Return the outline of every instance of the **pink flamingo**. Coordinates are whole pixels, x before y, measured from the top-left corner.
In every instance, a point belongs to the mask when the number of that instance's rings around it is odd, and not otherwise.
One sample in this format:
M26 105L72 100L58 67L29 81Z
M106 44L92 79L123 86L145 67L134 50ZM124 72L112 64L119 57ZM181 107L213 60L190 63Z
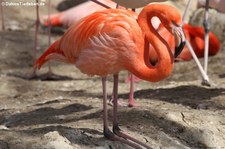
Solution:
M145 6L139 15L137 20L135 19L132 11L119 9L107 9L103 11L94 13L86 17L76 24L73 24L62 37L51 45L34 64L34 68L40 68L45 63L50 60L55 60L73 64L82 72L89 75L98 75L102 77L103 93L103 112L104 136L109 139L119 141L135 148L141 148L140 146L150 148L145 144L130 136L121 131L118 125L117 112L118 77L118 73L122 70L127 70L142 79L152 82L157 82L168 77L170 75L174 65L174 56L165 40L160 36L149 21L153 16L157 16L163 24L175 37L176 47L175 56L179 55L184 45L184 35L179 25L181 22L181 17L176 9L170 6L157 4L154 4ZM114 78L113 122L113 133L110 131L108 122L107 109L107 102L106 79L108 74L113 74ZM156 66L152 66L149 62L149 43L153 45L158 55L158 63Z

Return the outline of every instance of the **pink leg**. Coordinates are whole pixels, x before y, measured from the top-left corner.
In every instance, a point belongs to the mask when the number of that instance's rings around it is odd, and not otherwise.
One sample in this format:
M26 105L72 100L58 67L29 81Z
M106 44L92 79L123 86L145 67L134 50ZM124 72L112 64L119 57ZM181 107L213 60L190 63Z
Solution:
M36 59L37 47L38 37L37 39L38 35L40 22L39 11L39 7L40 6L36 5L36 24L35 33L35 37L34 41L35 39L34 44L34 53L33 57L34 63ZM38 0L36 0L36 3L38 3Z
M134 94L134 75L132 74L130 74L131 79L130 82L130 93L128 101L128 107L133 107L135 105ZM135 9L133 9L131 10L135 12Z
M103 117L104 131L104 135L107 139L108 137L106 136L110 134L107 133L111 131L109 129L108 126L109 126L108 121L108 117L107 102L107 94L106 83L106 79L108 78L104 77L102 79L103 93Z
M51 24L50 20L51 6L51 0L49 0L48 3L48 41L49 47L51 44ZM48 74L51 75L52 73L52 71L51 66L49 61L48 64Z
M133 79L134 83L137 83L141 81L141 79L137 77L134 75L133 75ZM126 78L124 82L127 83L131 81L131 78L132 74L129 73L127 78Z
M128 102L128 107L134 107L135 105L134 92L134 75L132 74L130 74L131 79L130 82L130 92Z
M112 97L109 101L109 104L112 105L114 97L113 94L114 96L114 87L112 93ZM116 5L116 9L124 9L124 7L123 7L118 4ZM127 106L127 104L126 104L122 102L118 102L119 105L122 106ZM131 106L129 106L128 104L129 107L133 107ZM130 100L129 99L129 101L130 101ZM131 100L131 102L132 102L132 101ZM132 105L132 104L131 103L131 105Z
M33 59L33 63L36 61L37 47L38 38L37 38L39 30L40 21L39 14L39 7L40 6L36 5L36 26L35 31L34 44ZM30 78L36 77L36 69L33 69L33 71ZM36 3L38 3L38 0L36 0Z
M33 60L35 63L36 59L37 51L38 39L38 35L40 23L39 11L39 7L40 6L36 5L36 25L35 32L34 45ZM38 70L34 69L33 70L33 71L30 77L29 78L29 79L36 78L37 76L36 71ZM50 35L51 37L50 33L51 27L50 22L48 27L49 27L48 37L49 45L50 47L51 42ZM46 77L45 75L43 78L47 77L46 78L51 74L50 64L49 67L49 71ZM48 9L50 8L50 4L51 4L50 0L49 1L48 5ZM48 12L48 18L50 14L50 9ZM36 4L37 3L40 1L36 0Z
M136 144L138 144L148 149L150 149L152 148L148 146L142 142L122 132L120 128L119 129L118 120L117 112L118 106L117 102L118 98L118 74L114 74L114 93L113 108L113 131L115 135L116 133L116 135L125 139L126 139L127 142L128 140L128 142L134 144L132 143L134 142L136 146L136 147L133 148L140 148L142 147L138 146ZM130 141L134 141L132 142L130 142Z
M103 94L103 125L104 123L103 130L104 136L108 139L115 141L119 141L120 142L128 145L132 147L138 149L142 149L139 146L127 140L125 140L125 139L115 135L109 128L108 119L107 101L107 97L106 82L106 77L104 77L102 78ZM117 79L117 83L118 85L118 81ZM114 93L114 94L118 94L116 93L118 92Z
M2 25L2 30L5 30L4 15L3 6L1 5L0 8L1 6L1 11ZM2 5L2 0L0 0L0 2Z

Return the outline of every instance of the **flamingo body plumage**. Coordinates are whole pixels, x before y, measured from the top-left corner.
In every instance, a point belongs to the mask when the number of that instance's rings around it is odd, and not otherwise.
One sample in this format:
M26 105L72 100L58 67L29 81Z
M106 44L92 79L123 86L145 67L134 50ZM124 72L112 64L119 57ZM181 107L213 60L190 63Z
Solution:
M60 43L55 45L54 49L57 54L52 53L48 56L53 59L55 58L65 62L74 64L84 73L90 75L96 75L105 76L108 74L112 74L117 73L126 67L125 65L130 65L128 64L122 64L121 60L129 62L131 58L137 58L128 51L127 48L131 48L136 50L135 53L141 53L137 50L138 48L134 42L138 41L137 37L142 35L142 31L133 17L132 12L121 10L115 10L111 9L100 13L96 13L85 19L81 23L73 25L64 35L60 40ZM133 19L133 22L129 23L125 23L124 19L129 20ZM75 43L69 46L67 43ZM119 65L115 64L115 62L121 63ZM64 54L59 56L58 53L62 53ZM128 41L129 45L125 43ZM120 11L120 14L116 13ZM131 29L135 27L135 30ZM141 42L144 43L143 39Z
M163 59L167 60L169 58L170 64L165 63L162 65L168 65L167 69L164 68L157 70L150 67L155 77L145 76L139 72L137 70L144 66L140 65L137 60L144 60L144 51L139 49L144 49L144 44L143 33L137 22L134 17L134 13L132 11L124 10L120 10L108 9L108 10L97 12L89 16L84 19L80 23L72 25L55 46L56 47L50 47L55 51L46 57L41 57L36 63L36 65L45 59L55 59L69 63L75 64L78 69L82 72L89 75L96 75L105 76L108 74L112 74L117 73L122 70L126 69L133 73L137 75L142 75L143 79L155 82L169 76L173 67L173 58L172 54L168 50L168 58L165 56ZM161 75L155 75L160 72L158 71L162 71ZM57 54L61 52L61 55ZM48 49L46 52L48 53Z

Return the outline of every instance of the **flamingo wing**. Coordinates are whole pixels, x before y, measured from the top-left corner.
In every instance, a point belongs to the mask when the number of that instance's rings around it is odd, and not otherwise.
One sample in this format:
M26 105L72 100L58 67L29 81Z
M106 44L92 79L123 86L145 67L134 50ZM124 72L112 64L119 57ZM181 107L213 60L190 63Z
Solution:
M108 9L103 11L94 13L88 16L81 20L81 22L72 25L62 37L54 46L49 48L55 49L49 53L42 58L43 60L47 58L49 60L60 60L68 63L75 64L77 68L81 70L81 72L85 73L89 75L97 75L104 76L108 74L116 73L125 68L129 65L129 59L134 59L138 52L140 52L136 46L142 36L142 32L135 19L133 12L126 10L122 10ZM137 51L130 51L127 49L133 49Z

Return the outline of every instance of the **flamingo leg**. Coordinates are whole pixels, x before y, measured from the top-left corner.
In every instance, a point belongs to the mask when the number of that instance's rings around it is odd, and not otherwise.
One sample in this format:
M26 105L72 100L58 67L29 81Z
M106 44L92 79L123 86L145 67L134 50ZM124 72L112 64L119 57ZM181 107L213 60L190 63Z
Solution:
M51 23L50 19L51 7L51 0L49 0L48 3L48 41L49 47L51 44ZM48 74L51 75L52 73L52 71L51 66L49 61L48 64Z
M134 94L134 75L132 74L129 76L131 77L130 80L130 92L128 102L128 107L133 107L135 105ZM135 12L135 10L133 7L132 11Z
M38 37L37 39L38 35L40 22L39 11L39 7L40 6L36 5L36 25L35 32L34 47L34 52L33 59L35 63L37 51L37 47ZM36 0L36 3L38 3L38 0Z
M128 102L128 107L134 107L135 105L134 92L134 75L132 74L130 74L130 92Z
M0 0L1 6L0 5L1 9L1 13L2 25L2 30L5 30L4 15L4 13L2 3L4 1Z
M37 46L38 38L37 38L39 30L40 21L39 12L39 7L40 6L36 5L36 24L35 28L34 43L33 58L33 62L37 61L36 60L37 50ZM36 68L35 70L34 68L32 73L31 78L36 77ZM36 0L36 3L38 3L38 0Z
M109 127L108 121L108 117L107 102L107 95L106 80L108 78L104 77L102 79L103 93L103 118L104 130L103 128L104 132L104 135L107 139L109 135L110 137L111 135L110 131L108 127Z
M37 76L36 73L36 69L33 70L33 73L31 77L30 76L30 80L31 78L35 78L37 77L42 80L57 80L65 78L65 77L58 75L54 74L52 71L51 66L49 61L48 63L48 71L47 73L40 76ZM50 47L51 44L51 24L50 20L51 4L51 0L49 0L48 3L48 43ZM37 35L39 28L40 19L39 18L39 9L38 4L36 8L37 12L37 18L36 25L35 40L35 48L37 45ZM35 53L34 58L36 58L36 50ZM35 1L38 2L38 0Z
M109 129L108 118L107 101L107 92L106 81L106 77L104 77L102 78L103 94L103 133L106 138L114 141L118 141L122 143L126 144L132 147L137 149L141 149L140 146L137 145L116 135ZM114 92L114 95L117 94L117 90L115 94ZM117 85L118 85L118 79L117 81ZM119 87L115 87L117 88ZM116 108L117 110L117 107Z
M204 39L205 43L204 56L204 70L207 76L208 63L208 59L209 47L209 31L210 29L208 19L208 14L209 0L206 0L205 8L204 19L203 24L205 31ZM208 81L203 79L202 82L203 85L209 85Z
M133 107L135 105L134 92L134 75L132 74L129 76L131 77L130 80L130 92L128 102L128 107ZM135 12L135 8L132 8L132 11Z
M117 103L122 106L134 107L135 105L135 101L133 97L134 97L133 93L134 95L134 87L133 87L129 89L133 91L130 91L130 96L128 100L128 105L125 104L121 102ZM114 92L114 88L112 92L112 97L109 101L109 104L113 103L114 96L113 98ZM116 4L116 9L123 9L122 6L121 8L119 4ZM102 7L108 8L108 6L104 6ZM133 82L129 84L135 84ZM91 0L94 2L96 1ZM96 3L99 4L99 3L100 2Z
M118 118L117 114L118 106L117 99L118 101L118 74L114 74L114 84L113 86L114 90L113 97L114 97L113 102L113 131L115 135L116 133L116 135L125 139L130 143L134 144L131 142L129 142L128 140L133 141L137 147L134 148L139 148L141 147L136 145L136 144L140 145L148 149L150 149L152 148L148 146L142 142L128 135L121 131L121 129L119 127L118 122Z
M190 52L193 58L199 69L203 79L202 85L210 86L210 82L208 76L206 72L203 68L194 51L191 45L188 40L186 40L186 44L188 48L188 49ZM182 25L184 25L185 18L190 7L190 5L192 1L193 0L189 0L184 12L182 19Z

